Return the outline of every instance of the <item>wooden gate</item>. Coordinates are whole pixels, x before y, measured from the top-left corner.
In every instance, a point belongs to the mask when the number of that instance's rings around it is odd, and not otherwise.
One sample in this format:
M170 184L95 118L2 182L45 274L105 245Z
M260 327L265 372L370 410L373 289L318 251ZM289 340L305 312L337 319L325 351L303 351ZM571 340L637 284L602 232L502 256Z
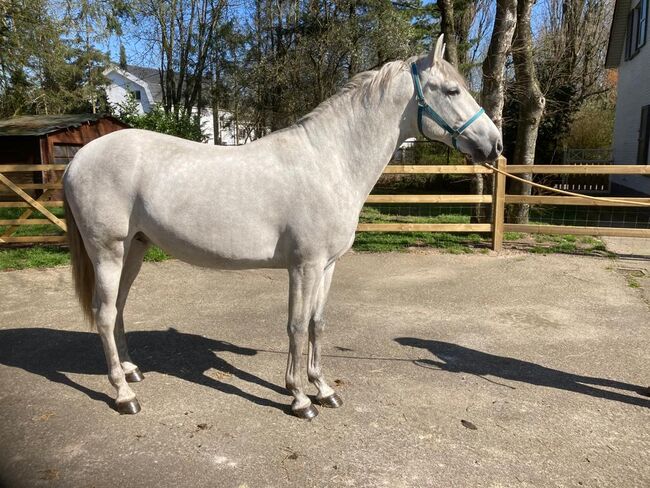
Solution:
M61 180L66 164L11 164L9 165L0 165L0 183L7 189L3 194L3 199L0 203L0 244L30 243L47 243L60 244L66 241L65 233L67 229L62 212L63 200L52 200L56 197L60 198L63 186ZM17 183L12 180L11 175L26 172L48 172L48 178L42 179L48 183Z

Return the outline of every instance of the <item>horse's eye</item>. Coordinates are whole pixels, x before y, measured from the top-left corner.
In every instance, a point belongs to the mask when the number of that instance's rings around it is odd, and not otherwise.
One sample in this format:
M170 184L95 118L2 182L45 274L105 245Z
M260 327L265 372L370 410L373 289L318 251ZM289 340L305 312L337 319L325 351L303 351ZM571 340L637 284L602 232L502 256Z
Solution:
M457 85L454 85L446 87L446 91L447 95L451 96L455 96L460 94L460 89Z

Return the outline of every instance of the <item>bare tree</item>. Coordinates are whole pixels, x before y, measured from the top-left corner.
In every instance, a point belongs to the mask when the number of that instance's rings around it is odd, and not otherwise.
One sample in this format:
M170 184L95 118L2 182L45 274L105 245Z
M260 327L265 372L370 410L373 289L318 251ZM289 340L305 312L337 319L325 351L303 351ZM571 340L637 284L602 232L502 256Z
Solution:
M531 11L535 0L519 0L517 7L517 22L513 42L513 57L516 80L515 87L515 94L519 105L516 143L513 160L517 164L534 165L537 139L540 122L544 112L545 100L537 79L533 55L533 40L531 26ZM510 220L517 223L527 223L529 213L529 204L519 204L512 207L510 213ZM532 187L528 184L516 182L513 188L515 194L529 195ZM523 179L531 180L532 174L524 174Z
M505 66L509 54L516 25L517 9L517 0L497 0L496 11L491 39L486 56L482 65L483 77L483 82L481 94L481 103L487 114L501 131L502 130L503 112L505 93ZM485 183L486 179L480 174L475 174L472 180L472 194L482 194L486 192ZM482 222L488 219L485 206L477 206L476 220Z
M141 14L145 20L145 26L150 21L153 29L150 38L160 56L160 70L163 105L166 112L190 117L195 107L201 108L204 104L203 97L206 68L210 59L211 49L214 44L213 38L227 0L144 0L139 6Z
M503 123L503 112L506 82L505 77L505 66L511 47L517 21L517 0L497 0L494 26L487 54L482 64L483 78L483 83L481 95L481 103L487 114L493 121L501 131Z

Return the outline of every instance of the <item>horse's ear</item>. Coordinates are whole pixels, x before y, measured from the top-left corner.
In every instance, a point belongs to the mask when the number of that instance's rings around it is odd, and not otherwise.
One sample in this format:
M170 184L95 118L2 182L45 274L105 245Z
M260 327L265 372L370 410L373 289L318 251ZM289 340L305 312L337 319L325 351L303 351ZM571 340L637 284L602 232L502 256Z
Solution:
M434 48L431 52L429 58L430 58L430 62L432 66L441 62L442 62L444 54L445 47L444 38L444 34L441 34L437 40Z

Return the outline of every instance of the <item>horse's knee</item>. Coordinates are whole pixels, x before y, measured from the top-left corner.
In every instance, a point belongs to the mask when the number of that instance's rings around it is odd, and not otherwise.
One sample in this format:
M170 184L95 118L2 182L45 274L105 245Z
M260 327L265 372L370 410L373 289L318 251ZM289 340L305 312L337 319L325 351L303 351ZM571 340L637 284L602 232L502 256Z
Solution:
M307 333L307 323L304 321L290 321L287 326L287 331L289 336L293 338L300 338Z

